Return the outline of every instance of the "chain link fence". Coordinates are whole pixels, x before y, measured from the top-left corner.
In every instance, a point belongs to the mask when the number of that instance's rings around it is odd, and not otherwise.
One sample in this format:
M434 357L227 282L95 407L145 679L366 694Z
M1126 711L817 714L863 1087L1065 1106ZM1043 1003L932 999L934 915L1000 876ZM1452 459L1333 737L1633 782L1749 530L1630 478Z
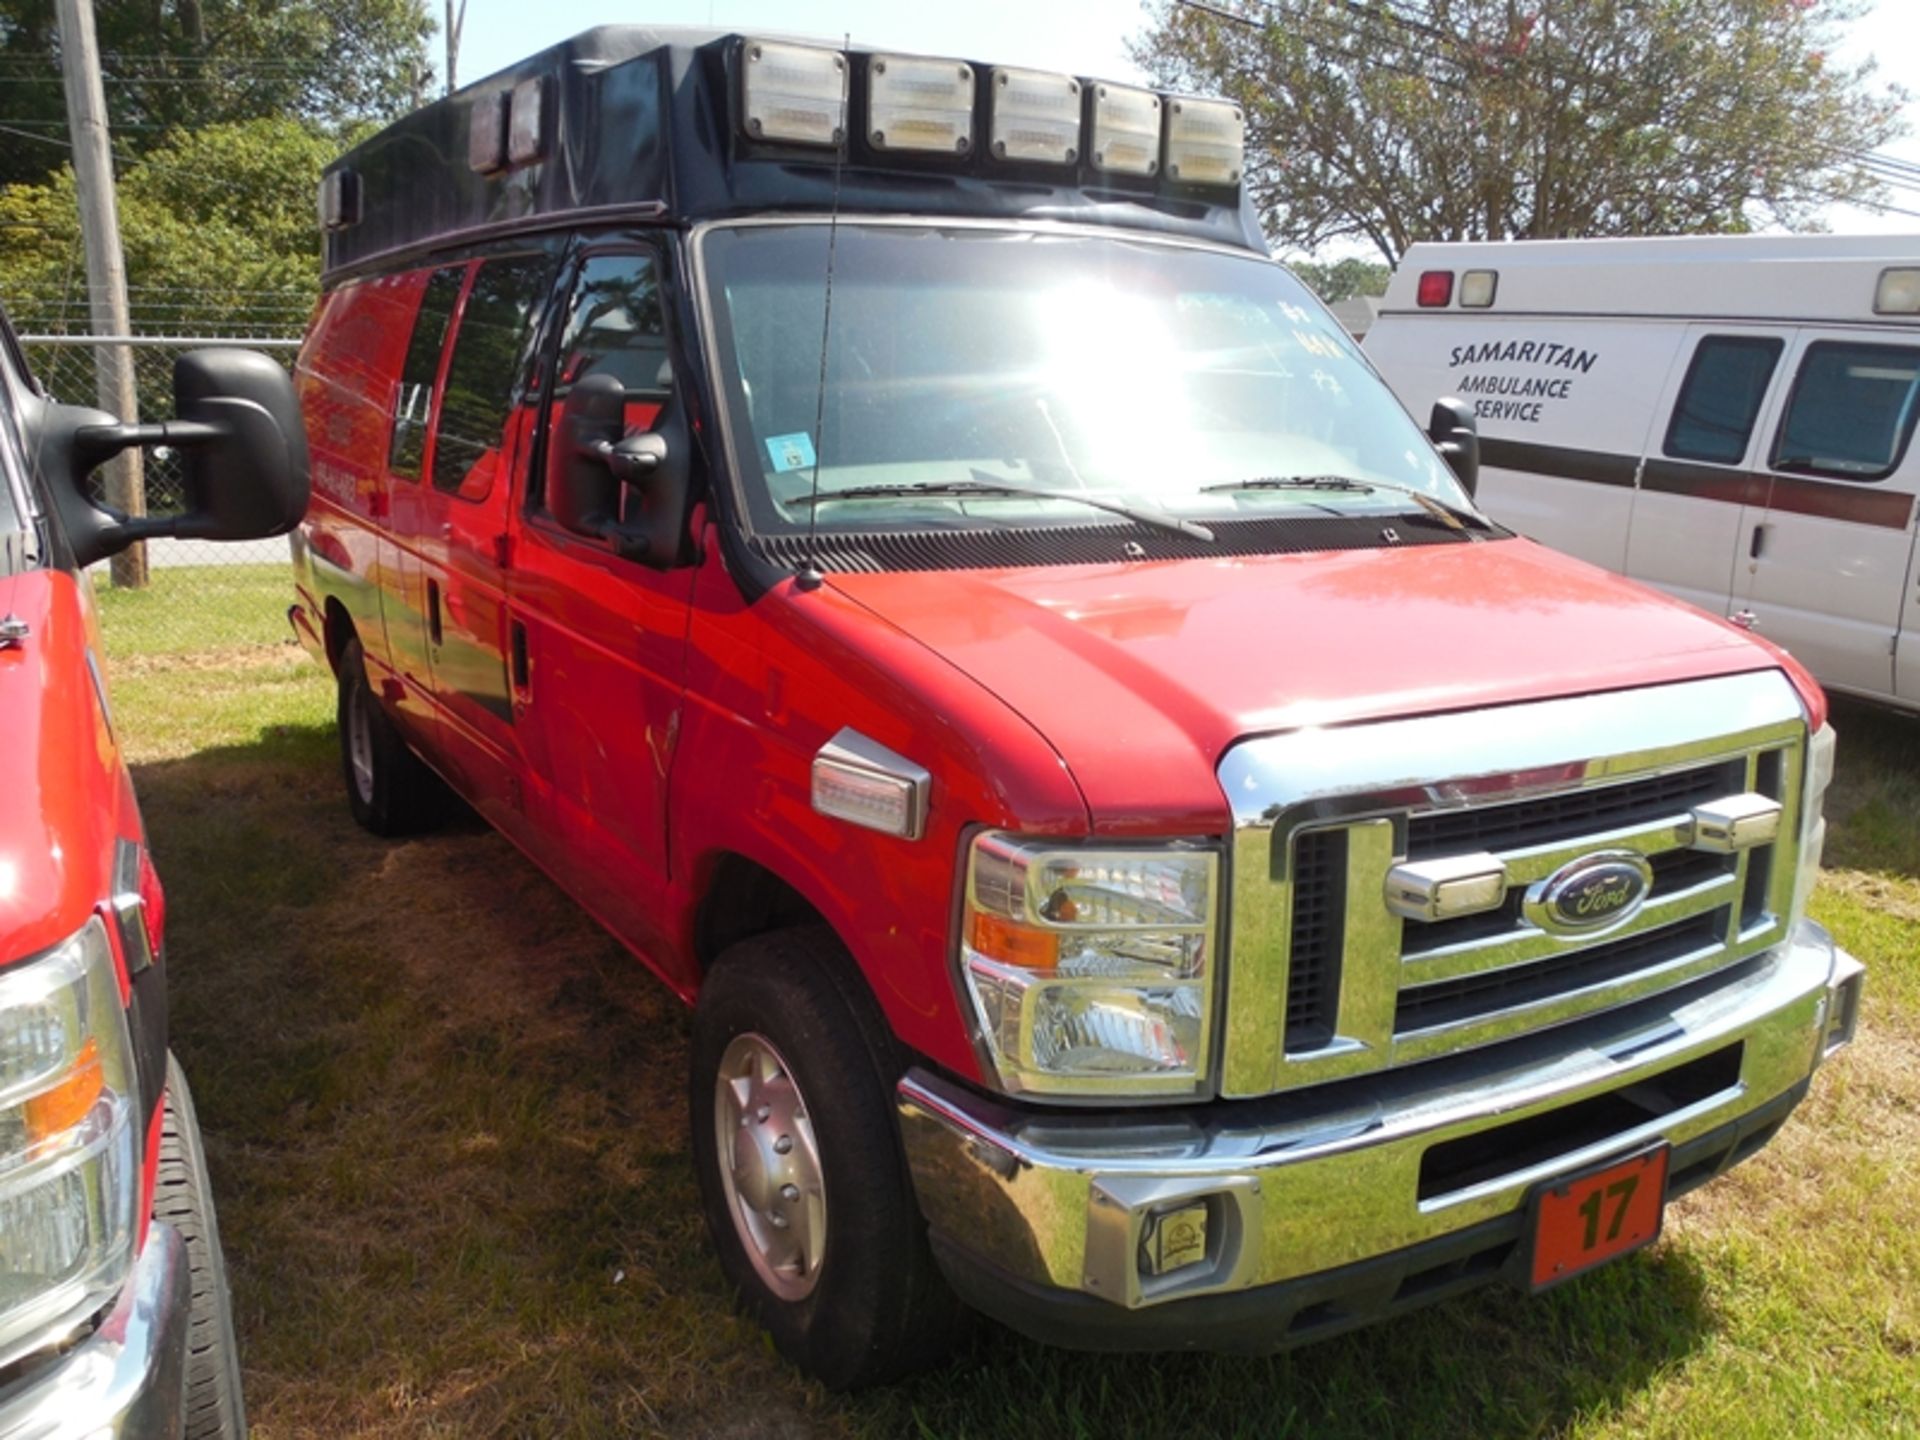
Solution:
M137 628L139 649L175 653L282 644L291 639L284 613L292 592L285 537L249 542L162 539L147 542L147 583L134 591L112 585L106 562L94 567L95 588L101 594L108 647ZM193 309L184 305L149 319L149 332L102 338L85 333L86 318L63 305L27 308L15 321L35 377L55 399L75 404L97 405L96 362L102 345L124 345L133 355L140 410L138 420L152 422L173 418L173 362L183 350L234 345L259 349L291 367L306 315L283 302L282 311L215 328L195 327ZM181 456L163 446L146 451L143 469L145 508L152 516L179 512L185 500ZM165 334L151 331L154 319L163 323Z

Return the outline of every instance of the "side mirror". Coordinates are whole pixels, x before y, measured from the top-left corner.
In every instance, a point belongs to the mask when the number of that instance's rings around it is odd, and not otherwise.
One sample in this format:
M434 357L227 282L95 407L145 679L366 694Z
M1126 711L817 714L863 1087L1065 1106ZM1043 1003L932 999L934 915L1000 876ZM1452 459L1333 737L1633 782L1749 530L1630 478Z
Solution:
M305 515L310 486L307 444L291 379L283 367L260 352L241 349L201 349L181 354L174 365L175 420L154 424L121 424L105 413L76 407L49 407L41 455L76 558L82 566L103 559L140 540L166 537L238 540L288 533ZM99 463L130 447L165 445L178 449L184 462L186 505L178 515L129 517L89 499L86 478Z
M1480 454L1476 417L1470 404L1458 397L1443 397L1435 402L1429 420L1429 437L1452 470L1469 497L1476 496Z
M690 544L687 528L691 442L677 390L670 390L650 432L625 436L626 388L616 376L594 372L573 383L553 438L548 474L548 504L557 522L572 533L609 542L620 556L662 571L687 562Z

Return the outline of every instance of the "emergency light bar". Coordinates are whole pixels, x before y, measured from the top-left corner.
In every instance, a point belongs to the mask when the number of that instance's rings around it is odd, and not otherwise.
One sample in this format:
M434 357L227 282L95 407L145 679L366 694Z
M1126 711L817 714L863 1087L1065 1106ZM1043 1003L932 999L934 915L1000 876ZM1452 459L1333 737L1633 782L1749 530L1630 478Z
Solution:
M1168 101L1165 137L1167 177L1194 185L1234 186L1240 182L1244 159L1244 119L1242 110L1227 101L1179 98Z
M1081 88L1077 80L1067 75L997 66L992 72L991 117L991 148L995 159L1050 164L1072 164L1078 159L1081 123Z
M964 155L971 151L975 92L974 73L971 65L955 60L879 55L869 62L867 138L874 148Z
M822 146L839 146L846 133L848 64L841 52L808 46L753 40L746 42L742 89L744 121L748 133L756 139Z
M1021 165L1067 167L1083 163L1100 174L1147 179L1159 176L1183 186L1230 189L1240 186L1245 170L1244 110L1229 101L1191 97L1170 98L1145 88L1082 80L1067 74L996 65L987 72L983 114L977 68L961 60L878 53L865 59L864 115L851 116L849 56L828 48L748 38L741 42L739 125L749 140L823 147L839 147L854 127L872 151L965 157L977 153L976 118L986 127L985 148L990 161Z
M1094 167L1104 172L1148 176L1158 171L1162 122L1162 102L1152 91L1102 83L1094 85L1090 158Z

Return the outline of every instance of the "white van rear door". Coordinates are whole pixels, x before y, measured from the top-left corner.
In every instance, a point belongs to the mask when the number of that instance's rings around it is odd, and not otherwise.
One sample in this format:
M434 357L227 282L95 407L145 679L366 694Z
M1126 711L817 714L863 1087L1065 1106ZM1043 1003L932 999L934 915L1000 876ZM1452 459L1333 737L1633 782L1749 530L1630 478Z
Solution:
M1679 338L1679 326L1586 317L1552 317L1436 310L1382 314L1367 335L1365 350L1418 421L1426 424L1434 399L1453 394L1473 404L1481 437L1480 506L1501 523L1535 540L1618 572L1624 569L1635 471Z
M1640 473L1626 568L1628 574L1721 616L1731 609L1744 506L1757 495L1755 468L1766 450L1767 421L1794 332L1791 328L1716 323L1688 325L1654 419Z
M1920 410L1920 339L1882 330L1807 327L1799 332L1790 353L1789 377L1762 468L1764 488L1742 515L1736 598L1753 614L1757 631L1787 648L1828 687L1884 698L1894 695L1896 647L1913 544L1914 501L1920 466L1911 441Z

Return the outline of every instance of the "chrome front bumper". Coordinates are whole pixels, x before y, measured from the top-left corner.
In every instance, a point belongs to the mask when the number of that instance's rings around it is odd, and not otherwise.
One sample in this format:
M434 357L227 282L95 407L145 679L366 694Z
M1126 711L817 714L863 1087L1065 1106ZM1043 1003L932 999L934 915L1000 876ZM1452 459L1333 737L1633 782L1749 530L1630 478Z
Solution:
M1497 1274L1506 1263L1475 1238L1513 1250L1529 1194L1541 1182L1660 1139L1674 1146L1672 1194L1693 1186L1758 1148L1794 1105L1820 1062L1851 1038L1862 971L1818 926L1803 922L1787 942L1721 973L1652 1000L1496 1047L1272 1098L1134 1115L1018 1109L916 1069L899 1083L900 1122L916 1190L943 1265L963 1294L1007 1323L1046 1339L1107 1345L1131 1327L1169 1343L1204 1343L1208 1305L1243 1316L1260 1292L1299 1303L1308 1278L1363 1271L1396 1254ZM1160 1218L1199 1207L1208 1213L1205 1259L1153 1276L1145 1260ZM1053 1307L1052 1324L1030 1313Z
M177 1440L185 1429L185 1369L191 1296L185 1244L173 1227L154 1221L128 1286L94 1333L63 1356L22 1380L17 1392L0 1396L0 1440Z

